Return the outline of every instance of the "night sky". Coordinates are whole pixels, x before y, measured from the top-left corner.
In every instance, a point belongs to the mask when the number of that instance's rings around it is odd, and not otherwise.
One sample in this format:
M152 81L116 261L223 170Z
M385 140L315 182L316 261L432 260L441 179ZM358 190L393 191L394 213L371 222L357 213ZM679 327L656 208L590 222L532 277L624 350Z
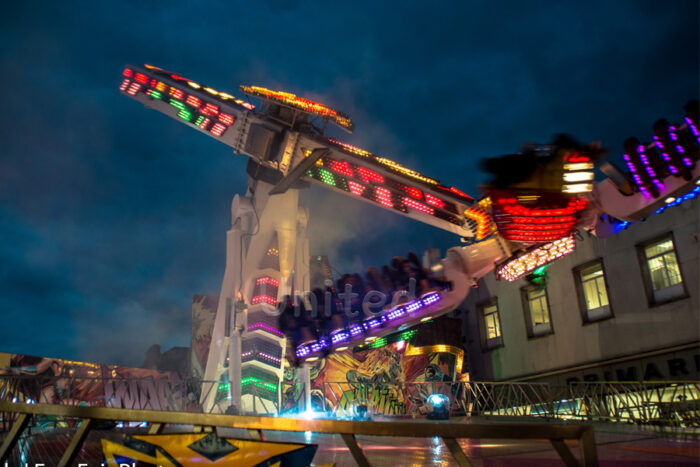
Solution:
M386 156L474 195L485 178L478 170L480 158L516 152L522 142L548 142L554 133L567 132L584 141L601 140L618 160L622 141L632 135L648 140L656 118L681 119L685 102L698 96L698 2L694 1L456 2L449 8L446 2L319 2L66 2L7 2L0 20L0 89L2 93L0 173L0 351L140 366L150 344L189 346L192 293L218 294L225 262L225 233L230 224L230 198L246 189L245 158L209 137L121 95L117 90L123 65L150 63L236 96L238 84L255 84L316 99L350 114L356 124L355 134L333 133L340 139ZM396 255L458 245L458 237L314 186L304 194L311 209L311 254L328 254L335 268L350 272L386 263Z

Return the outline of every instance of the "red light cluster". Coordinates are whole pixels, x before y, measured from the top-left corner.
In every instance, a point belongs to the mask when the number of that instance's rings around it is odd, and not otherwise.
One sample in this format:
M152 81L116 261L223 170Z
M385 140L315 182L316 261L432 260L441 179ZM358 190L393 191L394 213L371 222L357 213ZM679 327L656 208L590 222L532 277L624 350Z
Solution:
M549 242L568 235L574 231L581 214L587 205L585 198L579 197L567 197L561 196L539 201L539 204L525 206L516 198L508 195L504 196L492 192L493 216L498 228L500 235L509 240L534 243Z
M253 305L261 303L266 303L275 306L277 302L277 298L279 281L269 276L263 276L256 279L251 301Z
M441 199L414 186L407 185L386 177L363 166L357 165L347 161L340 161L324 157L314 166L308 170L307 175L326 184L377 203L385 207L391 208L406 213L413 210L445 220L456 225L462 225L463 221L457 216L458 212L455 204ZM427 203L419 202L423 198Z
M235 121L235 116L225 113L221 113L218 105L205 101L201 98L177 88L151 78L145 74L126 68L123 73L125 77L120 86L121 91L133 96L142 91L152 99L162 100L170 103L181 111L178 115L186 121L204 130L209 131L213 136L221 137L225 132ZM187 81L186 79L175 75L170 75L174 80ZM133 75L134 81L130 79Z

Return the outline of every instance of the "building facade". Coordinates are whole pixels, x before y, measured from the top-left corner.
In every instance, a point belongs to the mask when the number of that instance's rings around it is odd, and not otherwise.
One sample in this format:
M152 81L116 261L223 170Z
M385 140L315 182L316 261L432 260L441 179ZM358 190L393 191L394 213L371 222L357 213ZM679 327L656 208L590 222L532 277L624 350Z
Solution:
M609 238L597 238L584 233L574 252L549 265L536 285L522 278L512 282L497 280L494 273L483 277L456 314L462 318L464 342L471 379L477 381L528 381L564 385L574 381L620 381L697 380L700 373L700 303L699 298L700 200L694 198L650 216L645 221L631 224Z

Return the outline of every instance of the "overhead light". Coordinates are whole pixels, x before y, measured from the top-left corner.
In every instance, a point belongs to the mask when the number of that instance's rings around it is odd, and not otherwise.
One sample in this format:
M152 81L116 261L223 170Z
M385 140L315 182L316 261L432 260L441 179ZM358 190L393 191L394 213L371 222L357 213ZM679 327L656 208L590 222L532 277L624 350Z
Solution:
M583 171L581 172L568 172L564 174L564 182L580 182L593 180L594 176L593 172Z

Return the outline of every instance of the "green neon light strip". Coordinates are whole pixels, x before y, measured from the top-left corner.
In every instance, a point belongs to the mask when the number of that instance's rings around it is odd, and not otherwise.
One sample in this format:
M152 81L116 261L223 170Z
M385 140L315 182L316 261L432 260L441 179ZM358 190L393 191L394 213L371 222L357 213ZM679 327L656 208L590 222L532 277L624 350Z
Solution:
M191 121L193 116L192 113L186 110L180 110L178 114L179 117L184 120L189 122Z
M162 94L158 91L153 90L151 93L151 97L155 99L162 99Z
M200 117L196 120L195 125L199 126L204 119L206 117L202 116L198 116Z
M353 351L358 352L366 350L375 349L382 347L386 345L401 341L408 341L417 333L417 329L408 330L386 336L375 340L367 344L360 345L355 347Z
M171 98L170 101L170 105L182 111L187 111L187 109L184 103L175 99Z

